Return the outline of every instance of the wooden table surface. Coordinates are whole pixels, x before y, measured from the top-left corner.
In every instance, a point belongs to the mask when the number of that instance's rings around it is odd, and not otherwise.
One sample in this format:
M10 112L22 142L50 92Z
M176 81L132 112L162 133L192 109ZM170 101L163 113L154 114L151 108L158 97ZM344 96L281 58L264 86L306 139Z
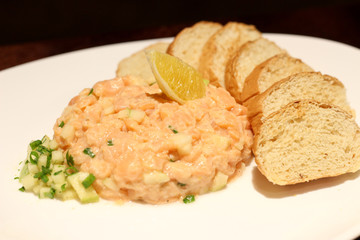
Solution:
M234 17L228 18L223 16L204 19L225 23L229 21L239 21L255 25L259 30L263 32L296 34L312 36L329 39L345 43L360 48L360 4L344 5L316 6L278 13L255 14L242 17ZM196 21L190 20L176 23L168 23L164 22L154 26L146 27L136 27L128 29L109 32L105 34L83 34L79 36L66 36L48 39L42 39L28 42L0 44L0 70L6 69L20 64L54 55L81 49L108 44L138 40L174 36L182 29L195 23Z

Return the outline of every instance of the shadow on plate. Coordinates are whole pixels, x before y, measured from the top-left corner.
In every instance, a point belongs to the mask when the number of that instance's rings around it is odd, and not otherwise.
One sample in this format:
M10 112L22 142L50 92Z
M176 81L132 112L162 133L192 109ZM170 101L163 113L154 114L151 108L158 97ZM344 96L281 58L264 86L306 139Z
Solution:
M301 183L293 185L283 186L276 185L268 181L260 172L255 166L252 171L252 175L253 177L252 181L255 189L260 193L265 196L269 198L283 198L301 194L318 190L335 186L339 185L349 180L354 180L360 175L360 171L354 173L350 173L339 176L320 179L312 181L305 183Z

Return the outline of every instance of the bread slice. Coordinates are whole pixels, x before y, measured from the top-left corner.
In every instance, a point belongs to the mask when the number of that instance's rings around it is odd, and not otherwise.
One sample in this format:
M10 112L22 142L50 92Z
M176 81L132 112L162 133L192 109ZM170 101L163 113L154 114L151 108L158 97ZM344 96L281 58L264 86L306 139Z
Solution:
M264 38L258 38L257 40L251 41L243 45L236 53L226 66L225 83L226 88L237 101L241 103L241 96L245 80L249 74L253 71L255 67L269 58L280 53L286 52L275 44L275 43Z
M175 38L169 46L167 50L168 54L175 56L181 59L196 69L199 69L199 65L200 57L202 53L202 50L205 44L212 35L219 30L222 26L221 24L213 22L201 21L190 27L184 29L178 34L177 34Z
M241 102L244 102L249 99L249 98L262 93L270 87L275 83L293 74L304 72L311 72L314 70L299 59L291 57L287 53L284 53L273 56L256 67L247 78L246 78L241 96Z
M326 177L331 177L350 172L356 172L360 167L360 130L353 117L341 109L332 105L311 101L297 101L291 103L270 115L261 127L259 134L255 137L253 149L257 166L261 173L271 182L275 184L282 185L294 184Z
M249 99L249 100L243 103L248 109L248 113L252 126L254 132L256 133L261 125L268 116L282 107L293 101L305 99L310 99L321 102L328 103L338 106L350 114L353 113L346 99L346 91L343 85L340 81L333 77L316 72L305 72L292 75L278 82L261 94Z
M124 59L119 62L118 67L116 73L117 77L121 77L126 75L130 75L134 76L138 79L143 79L137 84L144 85L148 85L156 81L148 62L145 54L145 50L153 49L162 52L166 52L169 45L169 43L162 42L158 42L149 46L144 49L139 51Z
M236 50L240 47L245 43L252 40L259 38L261 34L253 25L249 25L241 23L233 22L229 22L208 39L204 47L200 59L199 69L200 73L214 85L220 87L225 87L225 71L226 65L228 61Z

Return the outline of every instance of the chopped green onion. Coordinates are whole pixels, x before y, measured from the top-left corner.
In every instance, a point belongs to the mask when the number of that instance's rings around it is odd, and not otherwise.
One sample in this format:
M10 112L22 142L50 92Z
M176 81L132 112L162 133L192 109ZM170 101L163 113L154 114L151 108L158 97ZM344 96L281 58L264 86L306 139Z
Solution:
M187 204L195 201L195 199L194 195L187 195L183 200L184 203Z
M53 151L49 149L48 149L45 147L41 145L39 145L36 149L39 153L44 154L49 154Z
M68 176L69 176L78 172L78 169L73 166L71 166L67 168L64 170L64 173Z
M174 132L173 133L177 134L179 132L170 125L167 127Z
M173 159L169 159L170 162L175 162L175 160Z
M66 187L66 183L65 183L61 186L61 190L64 191L65 191Z
M14 180L20 179L19 178L19 177L15 177Z
M150 83L149 86L153 86L152 85L156 84L156 80L155 82Z
M47 167L42 166L42 172L45 176L46 175L51 173L51 169Z
M95 156L95 155L91 150L90 148L85 148L83 151L84 154L88 155L92 158L96 157Z
M67 164L67 165L71 167L72 166L74 166L74 161L72 155L71 156L67 150L66 156Z
M63 128L65 123L64 122L63 120L58 126L58 127Z
M54 173L55 176L61 173L63 171L61 170Z
M42 166L42 171L35 174L34 177L35 178L41 179L44 183L47 183L49 180L48 176L46 175L51 174L51 169L50 169L46 167Z
M44 196L49 197L47 198L53 199L55 195L56 190L53 188L52 189L51 187L50 192L44 193Z
M178 182L177 185L181 186L182 187L186 186L186 184Z
M42 141L41 140L37 140L30 143L30 145L31 149L33 150L38 147L38 146L42 144Z
M92 94L93 93L93 89L92 87L88 95L88 96Z
M22 187L18 189L19 191L24 192L25 192L25 189L23 185Z
M206 86L207 85L209 84L209 80L207 79L203 79L203 80Z
M32 164L36 165L38 161L39 157L39 154L35 151L31 151L30 155L29 156L31 164Z
M112 141L113 140L108 140L107 143L108 146L113 146L114 145Z
M52 153L50 153L47 157L46 168L50 168L51 163Z
M46 183L50 180L49 179L47 175L43 175L42 174L41 179L44 183Z
M90 173L85 179L82 183L82 184L85 188L89 188L91 185L95 180L96 179L94 175Z

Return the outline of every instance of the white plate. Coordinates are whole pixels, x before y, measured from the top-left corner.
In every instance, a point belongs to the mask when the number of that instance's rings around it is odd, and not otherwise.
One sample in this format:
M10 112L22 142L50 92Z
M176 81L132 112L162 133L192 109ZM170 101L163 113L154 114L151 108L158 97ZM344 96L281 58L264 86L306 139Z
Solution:
M40 138L45 134L52 136L52 126L70 99L86 87L90 87L97 81L113 77L119 60L157 40L151 40L112 45L73 52L29 63L0 72L0 239L108 239L143 239L147 238L166 239L339 239L354 238L360 233L360 174L348 174L340 177L320 180L294 186L282 187L273 186L260 174L253 163L246 170L244 175L229 185L225 190L200 196L191 204L176 203L158 206L130 203L121 206L105 201L96 204L82 205L75 201L40 200L32 194L18 191L20 184L13 179L17 174L18 163L25 158L27 145L31 140ZM309 37L277 34L264 35L274 41L293 55L302 59L316 70L338 77L346 85L349 101L356 111L360 114L360 50L337 42ZM172 39L162 39L168 41Z

